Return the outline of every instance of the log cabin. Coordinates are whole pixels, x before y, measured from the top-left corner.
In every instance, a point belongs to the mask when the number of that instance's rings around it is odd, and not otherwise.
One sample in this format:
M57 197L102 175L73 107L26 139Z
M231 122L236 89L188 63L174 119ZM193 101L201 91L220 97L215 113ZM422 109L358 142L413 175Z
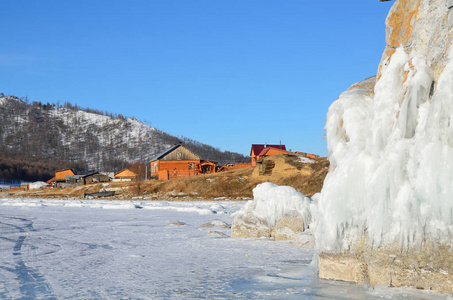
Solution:
M171 147L153 158L150 163L151 169L151 178L155 178L161 180L168 180L174 178L192 176L202 173L201 165L202 163L200 157L188 149L179 144ZM205 164L206 168L210 166L210 162ZM215 166L214 171L215 173Z

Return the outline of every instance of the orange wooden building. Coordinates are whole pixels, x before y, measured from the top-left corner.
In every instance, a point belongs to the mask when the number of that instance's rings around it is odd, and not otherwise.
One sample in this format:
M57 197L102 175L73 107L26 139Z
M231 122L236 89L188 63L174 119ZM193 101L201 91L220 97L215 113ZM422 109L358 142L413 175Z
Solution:
M201 160L199 156L181 145L174 145L152 159L150 163L151 169L151 178L157 178L160 180L168 180L174 178L192 176L204 173L215 173L215 162L211 162L207 160Z
M58 186L58 185L66 182L66 176L71 176L75 175L75 174L72 169L67 168L69 169L64 169L56 171L55 172L55 177L54 177L46 182L47 183L51 185L53 187Z
M130 181L134 180L138 178L138 175L132 171L126 168L114 174L114 179L112 180L116 182L119 181Z
M277 145L257 144L252 144L251 152L250 153L252 166L256 166L256 161L261 159L267 156L275 155L279 154L288 153L288 151L286 151L286 146L284 145Z

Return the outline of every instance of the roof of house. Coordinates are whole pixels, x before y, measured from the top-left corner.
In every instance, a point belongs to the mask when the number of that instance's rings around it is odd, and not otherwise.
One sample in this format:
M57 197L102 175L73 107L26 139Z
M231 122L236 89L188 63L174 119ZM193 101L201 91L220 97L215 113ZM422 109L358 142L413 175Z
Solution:
M181 146L179 143L178 145L174 145L171 147L162 152L151 159L151 161L153 161L158 160L166 155Z
M95 172L91 173L82 175L80 175L80 178L84 178L95 175L99 174L100 175L108 177L110 176L104 174L100 172Z
M138 175L134 172L130 170L127 168L124 169L120 171L115 173L114 175L115 177L119 174L125 172L125 176L124 174L123 177L126 176L133 177L137 177Z
M275 145L257 144L252 144L252 146L251 150L250 155L252 155L252 152L256 154L254 155L259 155L263 150L264 149L268 147L277 148L277 149L286 150L286 146L284 145Z
M73 174L74 172L71 168L68 168L64 169L56 170L55 173L60 172L64 172L62 171L70 170Z
M184 147L180 144L176 144L178 145L174 145L161 153L154 157L150 160L152 162L158 160L160 160L172 152L181 147L187 152L185 153L189 153L195 157L196 157L199 159L200 157L188 149Z
M269 147L264 148L258 155L258 156L262 156L266 155L269 151L271 149L276 149L278 150L277 153L285 153L287 152L286 149L282 149L268 146Z

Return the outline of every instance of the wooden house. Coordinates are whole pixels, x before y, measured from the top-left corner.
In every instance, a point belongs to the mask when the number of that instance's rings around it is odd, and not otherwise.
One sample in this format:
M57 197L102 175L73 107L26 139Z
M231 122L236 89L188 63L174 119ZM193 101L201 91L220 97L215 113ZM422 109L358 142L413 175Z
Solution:
M288 153L288 151L286 151L286 146L284 145L277 145L257 144L252 144L251 153L250 151L251 160L251 164L252 166L256 166L256 162L261 159L267 156L275 155L284 153Z
M152 159L150 163L151 169L151 178L156 178L160 180L168 180L174 178L192 176L204 173L215 173L215 163L207 160L201 160L199 156L181 145L175 145L161 153Z
M138 175L132 171L128 169L124 169L114 174L114 178L113 180L114 182L125 181L130 181L134 180L138 178Z
M69 186L84 185L83 176L85 175L68 175L66 178L66 185Z
M66 176L71 176L75 175L75 174L72 169L67 168L69 169L64 169L55 171L55 177L54 177L46 182L47 183L51 185L53 187L64 187L66 183Z
M90 174L84 175L81 177L83 181L83 184L99 183L104 182L108 182L110 181L110 177L104 174L99 172L95 172Z
M217 172L216 171L216 167L217 163L216 162L212 162L208 160L201 160L200 163L200 168L201 173L205 174L209 174Z

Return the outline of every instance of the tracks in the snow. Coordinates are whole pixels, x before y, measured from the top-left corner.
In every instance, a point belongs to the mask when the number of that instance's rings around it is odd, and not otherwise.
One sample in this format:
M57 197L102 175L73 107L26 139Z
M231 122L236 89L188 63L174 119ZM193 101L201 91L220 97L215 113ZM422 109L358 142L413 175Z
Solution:
M0 272L7 272L16 277L19 284L18 288L21 297L14 297L20 299L36 299L40 298L51 299L58 299L54 295L51 287L39 270L26 265L23 253L23 247L28 235L36 231L33 226L33 221L30 219L0 215L0 244L3 244L1 248L9 247L10 244L12 258L7 262L0 260ZM0 297L5 298L9 298L13 295L17 295L17 291L11 286L0 292Z

